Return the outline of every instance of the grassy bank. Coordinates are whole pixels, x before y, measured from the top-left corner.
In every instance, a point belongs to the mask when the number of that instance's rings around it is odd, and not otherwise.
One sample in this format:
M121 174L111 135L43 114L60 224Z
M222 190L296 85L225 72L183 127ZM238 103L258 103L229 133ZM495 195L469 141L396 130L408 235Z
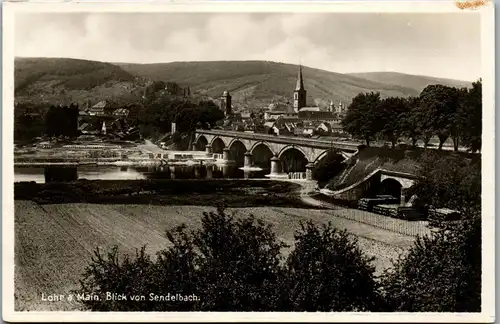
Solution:
M41 184L30 182L20 182L14 184L14 196L16 200L31 200L39 204L80 203L111 204L137 204L217 206L222 204L231 207L255 207L262 206L312 208L300 199L299 195L300 185L294 183L265 180L183 180L159 179L157 180L81 180L70 182L56 182Z

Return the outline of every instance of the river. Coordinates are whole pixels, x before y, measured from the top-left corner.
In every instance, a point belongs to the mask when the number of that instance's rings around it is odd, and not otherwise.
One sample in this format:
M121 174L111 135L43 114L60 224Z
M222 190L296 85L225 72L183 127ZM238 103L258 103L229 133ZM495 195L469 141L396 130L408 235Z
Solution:
M54 181L73 181L78 179L97 180L130 180L153 179L209 179L230 178L235 179L264 178L270 171L257 168L248 170L243 170L239 167L233 166L201 165L189 166L185 165L167 166L110 166L83 165L79 166L16 166L14 169L14 182L29 181L33 181L39 183L44 183Z

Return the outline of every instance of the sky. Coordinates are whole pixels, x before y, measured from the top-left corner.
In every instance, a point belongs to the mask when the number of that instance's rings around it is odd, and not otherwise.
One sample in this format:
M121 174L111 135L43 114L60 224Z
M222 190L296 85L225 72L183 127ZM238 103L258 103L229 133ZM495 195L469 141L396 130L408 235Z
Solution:
M124 13L17 13L15 20L15 55L25 57L67 57L111 62L150 63L184 61L263 60L303 65L339 73L388 71L473 81L481 77L480 15L473 13L387 13L383 14L369 13Z

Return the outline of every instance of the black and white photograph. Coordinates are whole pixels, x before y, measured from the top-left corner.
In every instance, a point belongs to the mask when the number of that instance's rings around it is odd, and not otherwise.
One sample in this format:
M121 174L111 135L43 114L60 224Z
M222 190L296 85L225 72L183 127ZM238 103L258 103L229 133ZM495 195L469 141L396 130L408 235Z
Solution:
M7 321L34 320L94 321L245 320L290 321L450 321L489 322L494 320L494 70L493 3L482 1L312 3L246 3L162 4L8 3L3 5L3 319Z

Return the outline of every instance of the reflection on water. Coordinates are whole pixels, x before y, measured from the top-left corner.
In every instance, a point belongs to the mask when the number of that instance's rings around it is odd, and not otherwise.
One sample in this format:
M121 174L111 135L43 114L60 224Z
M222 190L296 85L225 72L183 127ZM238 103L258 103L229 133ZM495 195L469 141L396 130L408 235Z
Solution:
M239 179L258 178L264 178L269 172L269 170L250 171L246 170L245 171L235 166L197 165L195 166L153 166L139 167L117 166L82 166L74 167L60 166L30 167L20 166L14 168L15 174L15 182L26 181L33 181L40 183L59 181L73 181L78 179L99 180L129 180L152 179L206 179L235 178Z

